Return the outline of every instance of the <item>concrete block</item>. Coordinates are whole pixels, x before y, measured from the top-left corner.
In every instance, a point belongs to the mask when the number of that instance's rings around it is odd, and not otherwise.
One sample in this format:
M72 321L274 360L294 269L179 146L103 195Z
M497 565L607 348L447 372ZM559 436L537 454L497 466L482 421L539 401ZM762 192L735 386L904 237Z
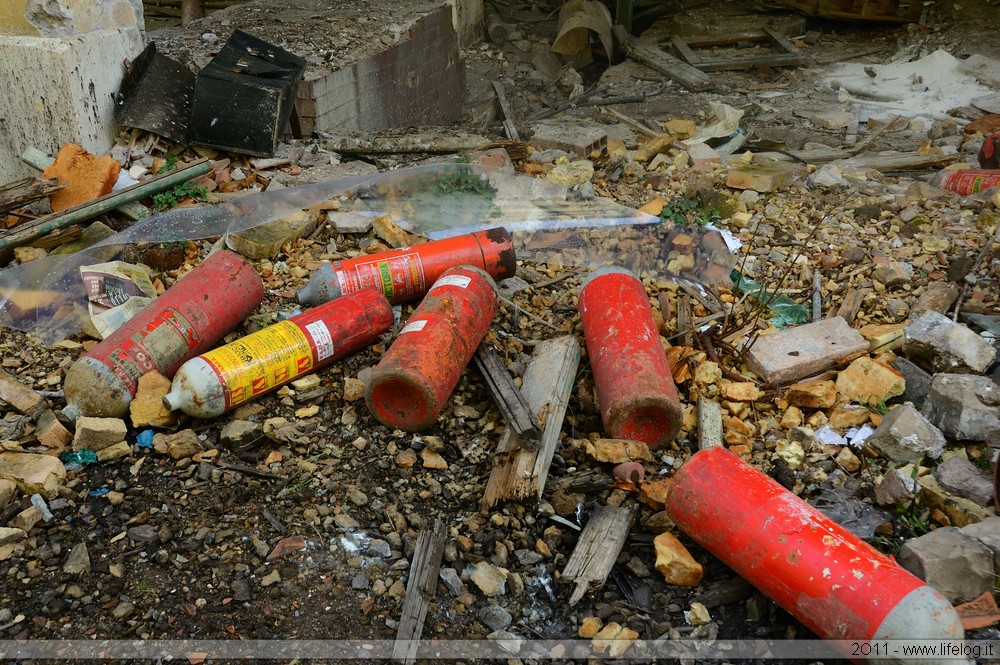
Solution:
M914 405L916 409L921 409L929 389L931 379L931 375L909 360L904 357L898 357L893 361L892 366L903 375L905 383L903 398Z
M937 374L932 379L922 411L928 420L948 436L960 440L983 441L990 430L1000 427L1000 388L990 378L973 375L949 374Z
M941 486L951 494L965 498L981 506L988 506L993 500L993 484L991 479L984 470L980 469L967 459L957 456L948 459L941 463L934 472L935 477Z
M781 167L749 166L740 166L729 170L726 184L730 187L743 190L752 190L758 192L774 192L786 187L791 181L791 172Z
M683 144L683 146L688 155L690 167L696 171L703 172L710 172L723 161L721 156L711 147L703 143Z
M903 351L909 358L926 358L936 372L982 374L994 359L996 352L990 343L963 324L955 322L934 310L922 314L904 328Z
M17 412L34 418L38 416L49 407L45 399L35 391L4 371L0 369L0 399Z
M604 150L607 145L607 133L601 125L587 120L573 119L558 119L540 122L532 126L534 134L531 140L531 145L537 149L542 150L554 149L576 154L577 156L585 158L590 156L591 152Z
M60 148L53 163L43 171L43 177L55 179L65 187L49 196L52 212L58 212L82 203L90 201L110 193L118 178L121 166L117 161L109 156L98 157L89 153L80 146L68 142Z
M27 535L25 531L19 528L9 527L0 527L0 546L7 545L24 539Z
M789 328L774 334L759 337L751 348L748 359L751 369L768 384L784 384L816 374L832 367L838 359L868 350L869 344L858 331L850 327L842 317L834 317L817 322Z
M943 527L904 543L898 557L899 564L939 591L952 603L968 601L993 588L993 568L992 553L985 545L954 527Z
M90 450L96 452L125 440L127 429L126 423L122 419L112 418L82 417L76 421L76 431L73 442L73 450Z
M836 382L837 391L842 399L862 404L883 401L903 394L905 390L905 379L899 371L884 363L866 356L862 356L851 362L849 366L838 374Z
M12 36L0 36L0 80L5 81L4 94L0 96L0 118L4 118L4 140L0 145L0 182L7 182L36 174L31 168L21 163L19 156L26 148L33 146L53 155L67 141L75 143L98 155L106 153L114 143L118 130L113 118L113 98L122 80L122 60L132 59L142 50L143 44L137 27L114 30L104 30L63 38Z
M0 455L0 478L13 481L22 493L28 495L37 493L48 499L56 498L59 484L66 476L65 467L57 457L53 456L29 453L5 452Z
M939 458L943 453L946 441L942 433L908 402L895 407L888 412L875 432L866 440L867 444L889 459L900 462L918 462L926 455L934 459Z
M4 0L0 5L0 35L13 35L47 37L66 37L98 30L107 30L136 28L143 29L144 23L142 0L94 0L62 2L41 2L29 0Z

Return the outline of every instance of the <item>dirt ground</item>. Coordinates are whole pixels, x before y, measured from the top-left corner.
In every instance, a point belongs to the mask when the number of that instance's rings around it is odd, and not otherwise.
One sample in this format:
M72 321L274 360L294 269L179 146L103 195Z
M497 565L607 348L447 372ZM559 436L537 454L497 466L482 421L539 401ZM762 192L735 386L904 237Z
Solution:
M668 585L654 568L653 538L663 514L611 484L610 467L594 462L577 442L602 429L588 368L583 367L550 474L548 492L539 506L511 504L485 512L479 506L503 421L477 371L467 370L437 425L420 436L386 428L372 418L362 401L344 399L345 382L378 363L390 337L320 373L322 391L280 391L213 421L184 421L178 428L194 428L209 454L177 460L144 448L122 460L73 470L59 498L47 502L56 519L38 523L0 566L0 639L334 639L389 640L395 638L417 536L440 518L448 531L442 567L455 569L464 584L451 591L442 580L427 611L424 638L483 639L500 628L526 639L574 639L584 617L630 627L642 638L810 638L811 632L684 535L680 538L706 570L703 583L694 589ZM726 32L774 24L802 42L809 66L712 73L712 90L691 93L634 61L602 62L549 79L531 62L554 38L557 10L547 2L488 4L516 29L503 45L485 41L464 50L469 75L468 112L460 128L503 138L492 99L494 79L504 84L516 118L525 119L561 104L580 91L607 85L602 97L645 93L647 100L613 107L644 123L687 117L703 125L712 101L757 110L742 123L750 143L776 142L789 152L811 143L846 145L846 130L818 128L806 118L837 106L836 90L816 88L821 68L848 60L880 65L904 53L915 58L943 48L960 59L975 53L1000 58L995 32L1000 7L965 1L933 4L922 26L860 25L800 17L787 10L746 3L707 3L669 15L645 29L645 36ZM820 250L807 254L810 267L832 255L826 306L833 308L862 276L841 279L846 249L862 246L863 263L900 249L921 256L894 216L913 201L900 199L913 180L930 178L928 170L885 175L894 197L862 189L843 196L801 189L748 204L751 214L767 215L774 241L731 226L751 246L763 279L771 253L814 241L801 236L819 216L836 213ZM532 289L511 296L520 309L502 306L490 337L517 376L538 341L562 333L581 333L576 301L581 273L525 264L519 272ZM636 506L638 518L608 582L571 608L569 586L558 580L579 535L571 525L606 503ZM295 308L293 295L314 263L371 247L375 236L342 235L323 227L272 261L257 263L265 271L268 296L243 334ZM720 181L689 176L648 177L598 159L594 190L635 208L654 198L722 188ZM2 330L3 368L37 387L67 371L79 348L49 349L22 333ZM753 449L760 466L810 499L831 487L770 462L774 442L761 436ZM983 218L988 202L922 204L939 231L956 219ZM873 323L897 323L905 317L892 308L892 297L910 302L919 292L902 289L869 299L861 317ZM488 597L468 578L476 563L485 561L509 571L504 594ZM646 474L667 474L689 455L695 439L689 431L671 448L657 453ZM927 129L883 133L866 150L915 150L927 141ZM636 133L589 105L566 112L607 125L609 136L634 145ZM860 470L847 474L846 488L868 501L880 466L867 460ZM980 287L982 313L997 313L997 269L986 266ZM912 534L895 516L886 514L888 552ZM961 259L976 255L986 236L972 225L956 234L968 241ZM222 440L222 427L235 420L255 423L244 441ZM807 303L812 281L796 273L784 292ZM684 616L696 599L710 610L712 622L694 627ZM89 566L85 573L66 569L67 558L85 545ZM444 457L446 469L425 469L419 455L430 448ZM284 417L288 424L269 438L260 428L267 418ZM924 265L923 278L950 265L933 253ZM277 543L298 535L303 545L274 558ZM0 512L4 524L27 506L25 498ZM364 160L385 168L414 162L408 158ZM885 211L866 221L855 211L866 204ZM829 459L814 465L833 478L839 468ZM209 242L188 245L192 258L208 250ZM690 383L680 387L684 404L690 404ZM1000 634L989 628L979 635L996 639ZM872 132L862 123L856 141Z

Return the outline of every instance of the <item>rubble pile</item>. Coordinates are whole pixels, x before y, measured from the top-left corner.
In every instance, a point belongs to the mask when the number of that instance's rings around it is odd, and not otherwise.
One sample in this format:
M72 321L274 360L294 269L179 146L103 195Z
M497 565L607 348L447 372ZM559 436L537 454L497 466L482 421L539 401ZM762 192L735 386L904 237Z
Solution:
M609 87L589 98L571 66L545 84L530 76L505 111L507 137L463 133L464 150L437 151L448 130L412 130L402 151L399 136L369 136L356 150L324 139L291 140L267 158L180 146L139 130L124 131L97 179L92 155L69 145L45 173L66 187L8 207L9 241L20 219L53 213L58 226L8 246L13 271L95 244L146 214L234 210L247 220L295 187L422 163L442 166L430 197L460 194L496 203L495 173L560 187L565 197L546 201L560 220L600 198L646 214L594 228L553 224L526 231L512 220L482 216L468 235L412 224L424 199L403 200L385 179L221 235L203 234L129 245L119 253L90 248L105 300L92 293L88 327L49 346L19 330L0 330L0 572L0 634L8 638L273 639L489 639L513 656L536 657L528 640L585 640L591 654L617 656L664 640L832 637L839 617L784 609L779 594L714 548L717 535L674 490L705 486L753 535L755 506L739 504L759 491L820 511L832 534L879 566L958 607L968 637L996 638L995 580L1000 568L997 468L1000 451L1000 188L964 194L931 185L931 175L976 166L988 132L968 130L991 116L970 101L952 120L885 117L842 99L847 114L788 114L766 102L746 107L747 93L691 93L689 109L658 108L655 94L615 103ZM63 293L5 286L5 317L34 332L51 332L80 312ZM498 32L470 58L494 58L506 76L545 68L520 27ZM801 123L824 138L809 145L766 145L767 119ZM542 118L514 122L531 102L566 93L578 102ZM635 49L601 75L604 86L650 70ZM803 74L710 74L717 81L742 80L780 91ZM240 262L225 290L203 276L223 261ZM147 292L125 278L115 259L146 267ZM126 201L108 188L125 176L146 189ZM696 479L694 468L710 458L733 476ZM106 311L151 292L159 296L124 315ZM914 149L882 151L885 138ZM582 102L603 97L607 113ZM114 413L92 405L115 400Z

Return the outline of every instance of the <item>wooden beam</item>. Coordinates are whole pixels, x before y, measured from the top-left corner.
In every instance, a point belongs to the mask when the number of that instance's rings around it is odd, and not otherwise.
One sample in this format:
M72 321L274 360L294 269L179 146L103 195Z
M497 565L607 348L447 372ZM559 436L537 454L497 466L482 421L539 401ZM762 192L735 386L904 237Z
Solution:
M621 26L614 26L613 31L615 37L623 51L631 58L650 67L691 90L705 90L711 86L711 80L709 76L695 67L691 66L655 47L642 44Z
M499 81L493 80L492 84L497 95L499 105L504 118L503 125L508 139L519 141L520 139L515 123L515 116L505 94L505 90Z
M538 450L529 450L521 446L513 429L508 429L503 435L498 446L493 468L481 503L483 508L491 508L501 500L536 501L541 497L555 449L559 439L565 414L573 388L581 356L580 347L574 336L565 336L541 342L536 346L526 371L521 391L535 421L540 424L542 431Z
M508 424L515 432L522 447L537 450L539 443L538 439L540 433L535 423L525 399L514 383L509 373L493 349L487 344L481 344L474 357L476 364L483 376L492 395Z
M442 521L439 517L430 531L424 529L418 537L409 573L409 577L400 620L393 648L392 657L393 661L410 664L415 662L419 640L421 636L429 602L434 598L445 542L446 531Z
M614 565L631 528L634 515L633 509L609 506L600 506L587 523L563 572L563 579L576 585L568 603L573 606L590 590L597 590L604 584Z

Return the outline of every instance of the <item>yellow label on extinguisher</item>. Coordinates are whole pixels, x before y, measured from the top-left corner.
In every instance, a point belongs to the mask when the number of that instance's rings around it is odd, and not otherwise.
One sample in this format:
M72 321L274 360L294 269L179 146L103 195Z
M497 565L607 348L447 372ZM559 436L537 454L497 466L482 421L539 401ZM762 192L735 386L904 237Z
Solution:
M284 321L207 353L202 356L214 369L225 386L226 408L230 408L278 386L310 370L313 366L313 351L307 337L297 325L289 321Z

